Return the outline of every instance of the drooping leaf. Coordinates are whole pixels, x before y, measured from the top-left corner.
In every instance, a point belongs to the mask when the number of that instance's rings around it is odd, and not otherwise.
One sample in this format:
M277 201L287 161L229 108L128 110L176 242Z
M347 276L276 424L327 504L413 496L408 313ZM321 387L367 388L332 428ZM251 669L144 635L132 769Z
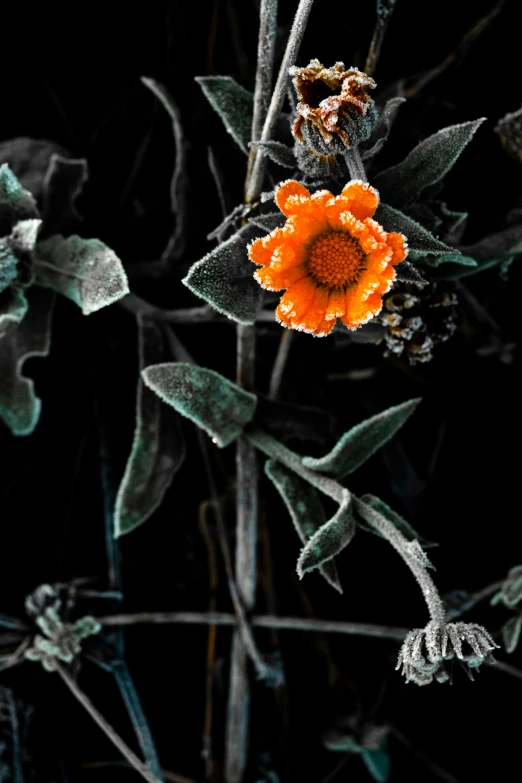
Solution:
M162 403L158 395L146 387L140 375L138 382L136 409L136 424L131 451L117 495L114 516L115 538L128 533L146 521L159 506L176 473L184 460L185 446L178 413ZM162 331L153 321L138 316L138 335L140 362L140 371L151 365L159 363L165 356Z
M258 141L250 143L251 145L261 149L275 163L283 167L296 170L297 166L297 161L292 148L278 141L271 141L263 142Z
M390 758L386 746L386 740L382 740L381 747L374 749L363 747L361 753L364 762L373 779L379 783L384 783L389 779L390 769Z
M270 212L252 217L249 222L262 229L269 232L278 227L283 227L286 221L286 217L280 212Z
M396 96L387 100L381 113L377 124L370 138L367 143L363 145L366 149L362 152L361 157L363 161L373 158L383 147L388 138L392 126L394 122L400 107L407 99L401 96Z
M269 460L265 464L265 472L280 494L288 510L297 533L302 543L305 544L326 522L323 506L315 489L277 461ZM332 559L319 567L320 572L329 584L342 594L342 589L340 585L334 560Z
M256 396L245 391L215 371L186 363L177 362L159 364L148 367L141 373L146 385L151 389L165 402L171 405L182 415L188 418L208 433L215 443L221 448L227 446L240 435L244 427L253 417L256 405Z
M255 267L247 256L247 244L262 233L255 227L248 224L230 238L215 248L202 259L193 265L182 282L195 294L211 304L219 312L240 323L247 324L254 323L262 299L262 290L253 277Z
M26 359L37 356L47 356L50 346L50 330L54 298L54 293L33 287L27 294L28 310L21 323L12 323L0 340L0 416L15 435L27 435L32 433L38 421L41 408L41 400L35 396L34 382L23 375L23 366Z
M502 640L507 653L511 653L514 652L518 645L520 638L522 627L522 615L519 614L512 617L507 621L506 621L502 627Z
M303 464L307 467L320 472L329 474L339 479L353 472L395 435L414 411L421 399L413 399L397 406L393 406L370 418L356 425L342 436L335 446L328 454L321 458L303 457Z
M171 181L170 191L171 209L175 219L175 227L165 249L162 254L162 259L167 262L179 258L185 249L185 233L187 216L186 193L186 186L187 182L186 171L187 146L185 140L180 111L173 98L164 86L153 79L142 77L142 81L158 98L171 118L175 148L175 163Z
M410 217L398 210L386 204L381 203L377 209L375 214L375 218L388 232L398 232L404 234L408 241L408 246L411 251L435 255L445 253L454 253L459 252L438 239L430 232Z
M0 165L0 236L4 236L9 234L16 223L19 221L38 217L38 212L35 200L31 194L23 188L18 180L9 167L7 163Z
M435 547L437 544L426 540L421 536L417 532L402 516L388 506L384 501L372 494L365 494L360 498L365 504L376 511L383 516L389 521L411 542L417 541L423 548ZM372 526L358 519L359 526L368 531L382 537L382 534Z
M253 95L228 76L207 76L195 78L210 104L220 117L224 124L226 129L244 152L248 155L248 145L251 139L252 131L253 101Z
M427 284L428 281L421 275L417 267L408 261L404 261L396 266L396 280L403 282L410 282L423 284Z
M43 287L49 288L69 298L81 308L84 315L90 314L119 300L129 292L128 281L121 262L114 252L98 239L85 239L75 235L65 238L61 235L55 235L37 244L35 262L36 282Z
M309 538L302 551L297 564L297 574L301 580L305 573L321 566L334 557L350 543L354 535L356 528L355 518L353 517L351 505L351 494L347 489L343 489L343 499L335 515L320 528Z
M20 323L26 314L28 307L27 300L22 289L17 286L12 286L0 294L0 340L11 325Z
M475 259L467 255L451 253L448 253L435 256L430 256L430 255L423 257L423 261L429 265L436 268L440 267L446 264L457 264L464 267L477 267L478 265Z
M88 167L86 159L72 159L55 153L51 155L43 186L43 216L47 235L56 231L65 231L82 219L75 207L76 200L81 193L88 178Z
M439 182L452 167L485 118L444 128L418 144L400 164L393 166L378 174L374 183L384 200L397 208L403 208L417 199L425 189Z

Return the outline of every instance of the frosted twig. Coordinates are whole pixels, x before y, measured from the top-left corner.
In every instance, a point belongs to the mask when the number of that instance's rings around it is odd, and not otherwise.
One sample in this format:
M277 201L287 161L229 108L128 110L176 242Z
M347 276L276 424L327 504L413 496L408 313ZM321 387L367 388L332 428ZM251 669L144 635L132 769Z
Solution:
M282 381L283 374L288 357L294 332L288 329L284 329L281 335L279 346L272 370L269 387L269 399L277 399Z
M367 182L367 178L364 166L359 152L357 146L353 145L345 151L344 156L350 175L351 179L359 180L363 182Z
M364 68L364 72L370 76L372 76L375 70L379 58L382 45L392 13L396 4L397 0L380 0L377 4L377 16L376 23L369 50Z

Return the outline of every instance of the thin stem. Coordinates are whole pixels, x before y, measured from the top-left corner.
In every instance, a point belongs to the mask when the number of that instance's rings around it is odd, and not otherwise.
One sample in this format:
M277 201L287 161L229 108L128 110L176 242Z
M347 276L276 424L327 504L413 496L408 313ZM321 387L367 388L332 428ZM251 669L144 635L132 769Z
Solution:
M71 692L93 719L126 760L137 770L148 783L160 783L159 779L151 772L125 743L115 730L97 709L71 676L69 670L62 666L59 662L55 660L56 670Z
M374 73L380 54L382 45L388 26L389 22L397 0L381 0L377 5L377 16L376 23L369 50L364 68L365 73L370 76Z
M268 110L260 140L264 142L271 140L274 133L279 114L283 105L286 93L290 67L294 65L304 34L314 0L300 0L289 37L270 104ZM257 148L254 162L247 186L245 199L248 204L257 199L261 190L264 171L264 153L261 148Z
M403 640L408 633L408 629L368 623L348 622L342 622L309 618L287 617L280 617L272 615L254 615L251 619L251 624L255 627L270 629L289 630L324 633L335 633L380 638ZM183 624L233 626L237 624L237 618L234 614L219 612L159 612L151 613L144 612L140 613L115 615L95 618L103 627L143 624Z
M468 598L460 607L448 610L447 615L447 620L452 621L474 608L477 604L499 590L500 590L505 580L500 580L477 591L469 596Z
M351 146L344 154L345 159L350 175L351 179L359 180L363 182L367 182L367 178L364 166L359 152L357 146Z
M271 375L269 387L269 399L278 399L284 371L289 354L294 332L289 329L284 329L281 336L277 354L274 363Z

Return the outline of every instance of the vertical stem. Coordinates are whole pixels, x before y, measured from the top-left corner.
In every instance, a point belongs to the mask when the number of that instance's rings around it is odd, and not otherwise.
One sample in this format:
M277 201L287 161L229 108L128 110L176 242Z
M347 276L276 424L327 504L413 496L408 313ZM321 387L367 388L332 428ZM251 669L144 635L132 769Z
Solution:
M274 363L271 375L269 387L269 399L277 399L278 397L282 381L283 373L285 368L294 334L291 330L285 329L282 333L276 357Z
M359 180L363 182L367 182L367 178L364 166L359 152L357 146L351 146L344 154L345 159L350 175L351 179Z
M377 18L375 27L369 50L364 68L365 73L371 76L374 72L378 61L383 41L391 16L397 0L377 0Z

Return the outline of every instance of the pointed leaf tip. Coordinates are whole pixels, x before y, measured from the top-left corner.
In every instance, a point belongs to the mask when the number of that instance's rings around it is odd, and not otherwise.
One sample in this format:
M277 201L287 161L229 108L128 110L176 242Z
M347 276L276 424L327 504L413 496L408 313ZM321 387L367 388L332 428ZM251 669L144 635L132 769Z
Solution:
M196 77L195 79L212 107L220 117L224 124L226 129L244 153L248 155L248 145L251 139L252 129L252 121L254 101L252 93L236 83L234 79L228 76L218 76L210 76Z
M412 414L422 398L414 398L399 405L391 407L384 411L356 425L343 435L331 451L322 458L303 457L302 462L307 467L320 472L329 474L339 479L353 472L394 436Z
M351 493L344 488L342 502L334 516L317 530L315 534L308 540L303 549L297 563L297 575L301 580L305 573L321 566L330 560L349 544L352 539L356 529L356 525L351 508Z
M244 427L253 417L257 401L256 395L245 391L213 370L181 362L151 365L142 371L142 377L146 385L151 389L166 403L173 406L179 413L192 421L208 433L215 443L221 448L227 446L240 435Z

